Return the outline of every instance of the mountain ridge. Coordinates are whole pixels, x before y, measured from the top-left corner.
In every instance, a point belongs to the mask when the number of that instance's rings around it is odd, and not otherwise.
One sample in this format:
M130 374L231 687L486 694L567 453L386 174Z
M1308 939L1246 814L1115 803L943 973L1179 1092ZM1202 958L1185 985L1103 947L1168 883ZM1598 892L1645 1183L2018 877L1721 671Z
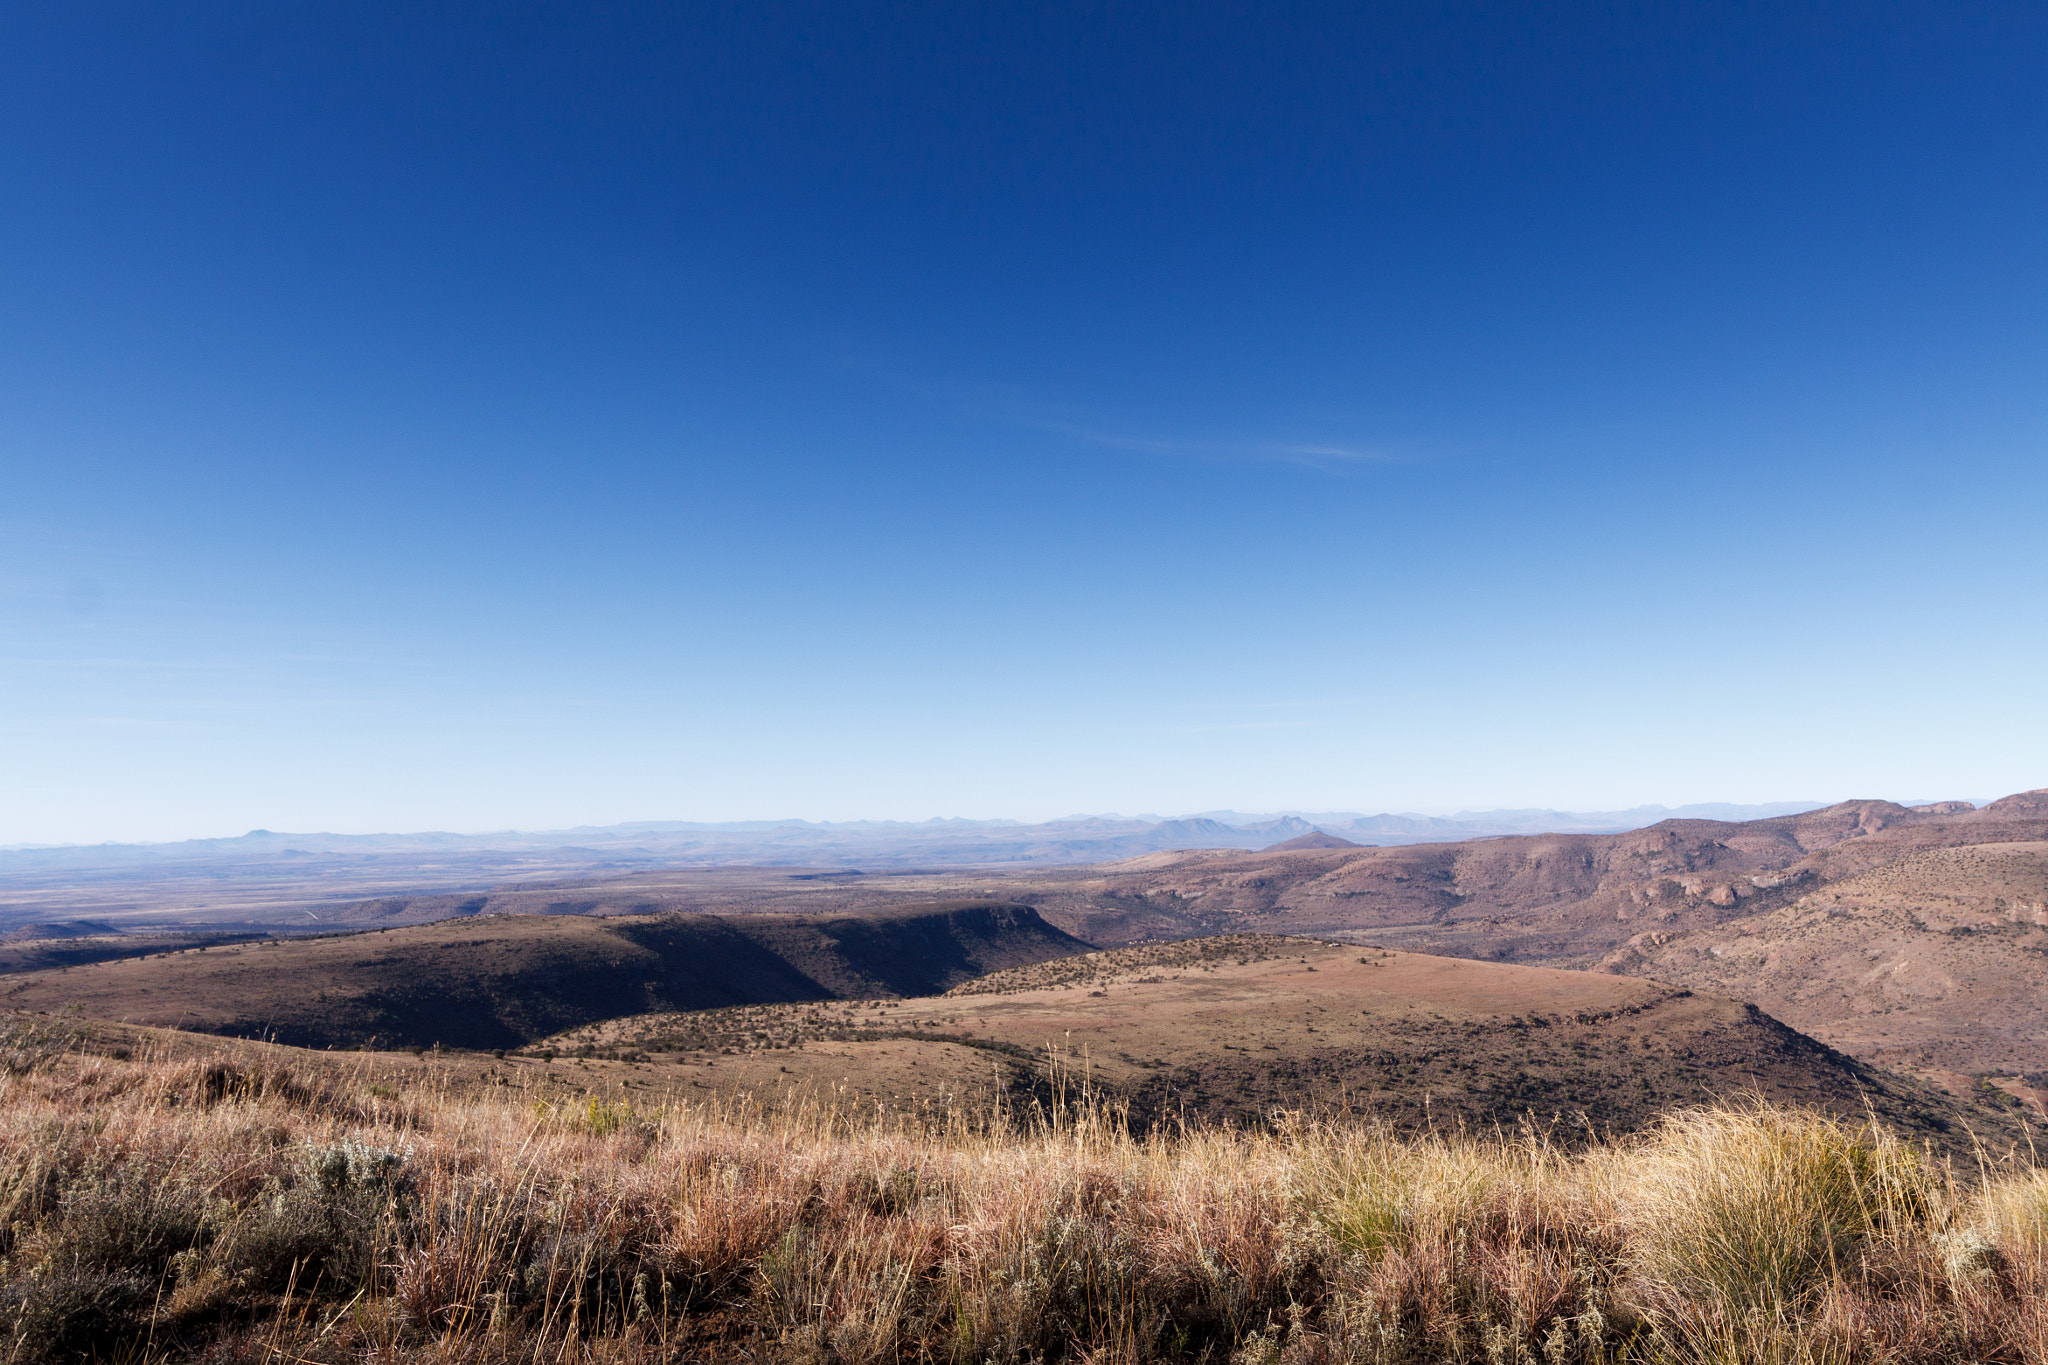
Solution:
M1508 808L1440 816L1414 813L1292 810L1260 814L1225 810L1166 817L1085 814L1035 822L999 818L937 817L924 821L881 820L815 821L800 819L717 821L632 821L541 830L335 832L252 829L241 835L154 840L0 844L0 860L21 856L39 864L46 856L88 866L91 859L177 858L240 853L287 856L353 849L570 848L680 834L758 835L765 844L775 839L823 839L835 833L910 836L979 831L1012 832L1038 830L1095 835L1165 828L1168 832L1243 837L1297 825L1425 834L1461 829L1464 838L1481 829L1523 833L1630 828L1668 818L1751 818L1816 808L1818 801L1748 804L1704 803L1674 808L1656 805L1604 812L1577 812L1548 808Z

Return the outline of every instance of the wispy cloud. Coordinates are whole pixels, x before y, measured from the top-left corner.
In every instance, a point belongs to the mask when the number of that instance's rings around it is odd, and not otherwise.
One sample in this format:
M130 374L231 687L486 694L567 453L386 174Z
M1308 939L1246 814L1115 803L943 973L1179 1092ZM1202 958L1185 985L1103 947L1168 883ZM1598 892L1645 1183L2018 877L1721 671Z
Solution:
M939 381L909 373L902 367L868 358L846 361L849 365L891 385L983 420L1036 430L1082 444L1150 456L1221 462L1261 462L1286 464L1328 472L1347 472L1368 466L1408 462L1410 456L1392 448L1317 435L1240 433L1196 436L1147 431L1110 422L1012 385Z
M1217 461L1251 461L1284 463L1330 471L1394 462L1399 458L1387 451L1327 442L1272 439L1192 439L1118 432L1054 419L1017 416L1011 420L1082 443L1151 455Z

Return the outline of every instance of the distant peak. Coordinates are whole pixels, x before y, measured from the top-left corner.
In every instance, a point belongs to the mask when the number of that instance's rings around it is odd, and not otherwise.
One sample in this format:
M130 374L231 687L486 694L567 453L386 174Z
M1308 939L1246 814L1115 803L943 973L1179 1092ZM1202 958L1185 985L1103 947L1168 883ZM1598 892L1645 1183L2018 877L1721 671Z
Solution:
M1313 828L1310 832L1266 847L1262 852L1348 848L1359 848L1364 846L1318 829Z

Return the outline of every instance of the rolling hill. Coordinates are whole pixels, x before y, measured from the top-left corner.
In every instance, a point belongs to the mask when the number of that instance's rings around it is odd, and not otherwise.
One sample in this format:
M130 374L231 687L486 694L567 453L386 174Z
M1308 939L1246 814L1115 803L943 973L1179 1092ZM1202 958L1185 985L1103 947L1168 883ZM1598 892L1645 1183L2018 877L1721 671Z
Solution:
M1012 891L1074 934L1107 944L1139 937L1226 931L1287 932L1478 959L1648 975L1753 1001L1833 1045L1890 1062L1961 1074L2041 1075L2048 1066L2048 914L2048 867L2034 850L2048 838L2048 793L2030 791L1975 810L1856 801L1798 815L1738 823L1678 819L1622 834L1517 837L1389 848L1154 855L1093 869L1094 874Z
M1087 950L1023 905L982 901L908 906L877 915L490 916L348 935L203 947L14 976L0 990L0 1005L323 1047L406 1046L513 1047L585 1022L656 1009L698 1009L740 1003L930 994L977 975Z

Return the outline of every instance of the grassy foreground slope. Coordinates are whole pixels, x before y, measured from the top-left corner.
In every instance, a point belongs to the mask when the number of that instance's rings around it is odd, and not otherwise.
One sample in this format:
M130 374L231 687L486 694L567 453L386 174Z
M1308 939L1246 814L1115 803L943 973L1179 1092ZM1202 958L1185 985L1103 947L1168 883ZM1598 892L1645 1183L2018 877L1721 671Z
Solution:
M934 993L970 977L1087 949L1022 905L967 901L903 907L876 915L493 916L328 938L279 940L184 950L11 977L0 988L5 1005L324 1047L403 1046L513 1047L589 1021L659 1009L700 1009L738 1003Z
M573 1105L447 1083L427 1061L397 1077L363 1057L105 1028L61 1028L33 1015L0 1026L0 1361L15 1365L101 1360L210 1363L757 1362L1199 1361L1259 1365L1419 1362L2048 1362L2048 1178L2007 1150L1955 1169L1874 1127L1780 1108L1682 1110L1636 1138L1572 1155L1537 1140L1392 1135L1367 1123L1287 1122L1259 1133L1209 1128L1140 1142L1098 1109L1055 1109L1021 1131L959 1109L922 1123L811 1112L767 1116L727 1103L649 1107L595 1097Z

